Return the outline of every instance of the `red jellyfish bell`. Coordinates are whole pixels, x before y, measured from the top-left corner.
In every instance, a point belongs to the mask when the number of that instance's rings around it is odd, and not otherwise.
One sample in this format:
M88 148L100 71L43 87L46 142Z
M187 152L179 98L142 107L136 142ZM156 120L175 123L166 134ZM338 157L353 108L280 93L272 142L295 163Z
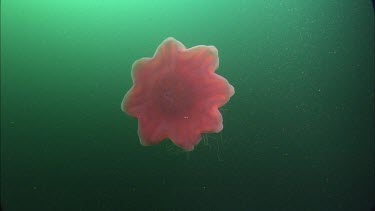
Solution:
M201 45L186 49L185 46L174 38L168 38L160 44L152 58L143 58L134 62L132 72L133 86L126 94L122 102L122 110L131 116L138 118L138 134L142 145L152 145L160 143L164 139L168 138L176 145L187 151L191 151L200 142L202 133L218 133L223 129L222 118L218 108L226 104L234 93L234 89L225 78L215 73L219 65L218 50L213 46L207 46Z

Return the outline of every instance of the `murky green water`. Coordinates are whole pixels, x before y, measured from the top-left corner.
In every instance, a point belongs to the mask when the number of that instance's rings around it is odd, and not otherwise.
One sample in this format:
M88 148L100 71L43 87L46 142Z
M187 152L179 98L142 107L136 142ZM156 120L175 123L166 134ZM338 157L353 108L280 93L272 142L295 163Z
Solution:
M1 203L4 210L247 210L265 211L280 210L369 210L373 206L374 192L374 12L370 1L333 0L329 1L277 1L261 0L247 1L201 0L139 0L135 1L97 0L52 1L42 0L3 0L1 4ZM215 46L219 49L220 66L217 72L228 79L237 92L223 109L224 129L222 133L207 135L193 152L185 153L168 142L152 147L144 147L139 144L137 133L137 120L125 115L120 109L121 100L131 85L130 71L132 63L139 58L152 56L157 46L171 35L189 47L201 44Z

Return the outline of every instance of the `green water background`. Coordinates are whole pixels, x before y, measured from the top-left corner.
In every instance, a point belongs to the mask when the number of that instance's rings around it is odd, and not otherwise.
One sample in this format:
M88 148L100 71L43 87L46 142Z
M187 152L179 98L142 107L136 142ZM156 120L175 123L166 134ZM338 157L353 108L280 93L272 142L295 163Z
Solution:
M290 0L282 1L260 0L201 0L138 0L134 1L98 0L2 0L1 5L1 202L4 210L254 210L369 210L373 205L374 193L374 15L371 2L363 0ZM120 102L131 85L130 68L135 59L152 56L157 46L170 35L190 47L201 44L215 46L219 49L220 66L217 72L228 79L237 92L222 110L224 118L224 129L222 133L207 136L208 141L197 146L195 151L186 154L168 143L146 148L138 143L136 119L126 116L120 109Z

